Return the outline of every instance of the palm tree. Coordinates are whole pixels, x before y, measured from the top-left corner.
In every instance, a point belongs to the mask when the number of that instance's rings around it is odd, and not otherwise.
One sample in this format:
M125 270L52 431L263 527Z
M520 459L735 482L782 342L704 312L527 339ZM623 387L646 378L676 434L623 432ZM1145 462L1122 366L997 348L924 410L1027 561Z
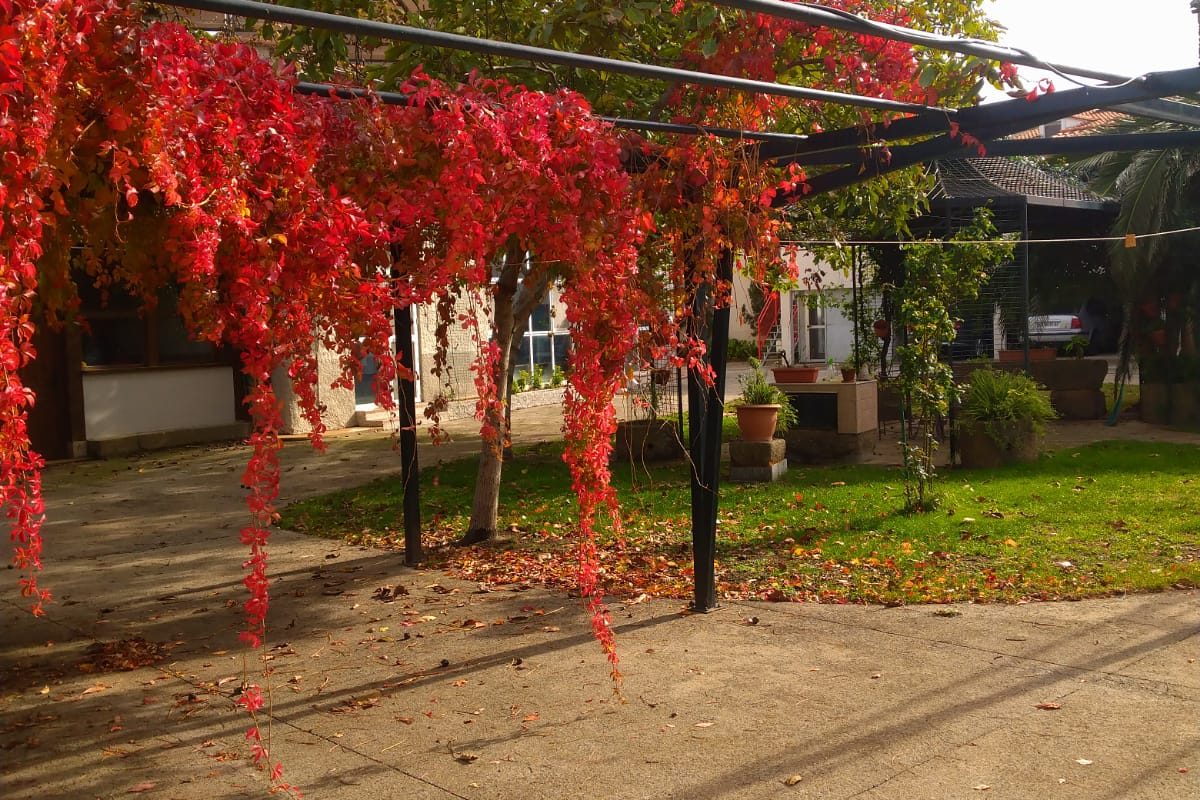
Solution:
M1120 210L1113 227L1114 236L1139 236L1132 248L1127 241L1117 242L1111 251L1111 274L1124 300L1125 319L1121 338L1118 383L1128 378L1132 358L1173 361L1181 357L1195 358L1198 348L1196 320L1200 313L1200 272L1192 263L1200 243L1200 234L1193 232L1139 238L1200 226L1200 148L1175 148L1121 153L1104 153L1075 162L1074 169L1100 194L1119 198ZM1130 119L1111 127L1110 133L1161 132L1184 129L1177 124Z

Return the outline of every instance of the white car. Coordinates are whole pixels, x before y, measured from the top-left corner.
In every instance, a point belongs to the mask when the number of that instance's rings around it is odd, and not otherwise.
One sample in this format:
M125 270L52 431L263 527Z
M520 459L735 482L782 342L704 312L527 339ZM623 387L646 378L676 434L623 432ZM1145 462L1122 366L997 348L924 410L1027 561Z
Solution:
M1077 337L1081 337L1090 343L1092 331L1086 327L1082 318L1076 314L1048 314L1028 317L1029 333L1029 339L1032 344L1062 346L1067 344Z

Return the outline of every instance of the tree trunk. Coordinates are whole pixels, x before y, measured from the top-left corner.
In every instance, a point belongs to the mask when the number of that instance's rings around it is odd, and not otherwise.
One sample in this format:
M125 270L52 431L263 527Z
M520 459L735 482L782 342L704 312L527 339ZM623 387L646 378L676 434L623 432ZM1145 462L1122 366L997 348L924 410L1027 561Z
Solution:
M505 256L505 262L494 293L493 329L492 340L498 347L499 359L495 366L493 375L502 404L500 408L490 407L485 415L485 422L501 433L498 440L482 442L471 516L467 531L459 542L462 546L496 540L500 487L509 434L510 417L508 412L514 359L519 347L518 336L547 288L548 276L544 270L533 269L521 282L521 274L525 259L525 251L515 243L510 243Z

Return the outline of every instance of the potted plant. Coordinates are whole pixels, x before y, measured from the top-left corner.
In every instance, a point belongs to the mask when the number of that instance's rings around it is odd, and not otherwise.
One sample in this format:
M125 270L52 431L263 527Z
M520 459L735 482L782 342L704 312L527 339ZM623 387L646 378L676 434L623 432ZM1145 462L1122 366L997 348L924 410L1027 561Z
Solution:
M773 376L777 384L798 383L817 383L820 371L820 367L802 366L795 366L788 364L785 356L783 365L772 368Z
M1083 360L1090 343L1089 338L1078 335L1072 337L1067 344L1063 346L1063 354L1078 360Z
M841 362L840 367L842 382L851 383L855 382L858 376L859 365L853 356Z
M1045 422L1057 416L1046 395L1043 387L1023 374L981 368L973 373L970 382L962 393L959 432L959 448L963 467L993 467L1036 460Z
M742 439L755 442L771 441L777 431L786 430L795 420L795 414L785 393L777 386L768 382L759 361L752 357L749 361L752 370L750 377L742 379L742 393L737 404L737 416L739 431Z

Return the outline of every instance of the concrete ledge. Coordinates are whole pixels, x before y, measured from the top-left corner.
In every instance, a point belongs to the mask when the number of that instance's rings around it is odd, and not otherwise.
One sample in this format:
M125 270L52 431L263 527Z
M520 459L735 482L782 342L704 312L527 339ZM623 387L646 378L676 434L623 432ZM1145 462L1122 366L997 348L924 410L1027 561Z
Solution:
M122 457L141 451L164 449L188 445L247 438L250 432L250 425L244 421L230 424L200 428L193 428L138 434L129 436L87 441L86 448L88 457L101 459Z
M787 456L800 463L811 464L824 464L859 460L863 455L873 453L877 437L875 430L854 434L844 434L831 431L804 429L793 429L786 432Z
M398 424L398 417L396 412L390 412L378 409L356 411L353 423L355 427L372 428L385 428L390 431L396 431Z

